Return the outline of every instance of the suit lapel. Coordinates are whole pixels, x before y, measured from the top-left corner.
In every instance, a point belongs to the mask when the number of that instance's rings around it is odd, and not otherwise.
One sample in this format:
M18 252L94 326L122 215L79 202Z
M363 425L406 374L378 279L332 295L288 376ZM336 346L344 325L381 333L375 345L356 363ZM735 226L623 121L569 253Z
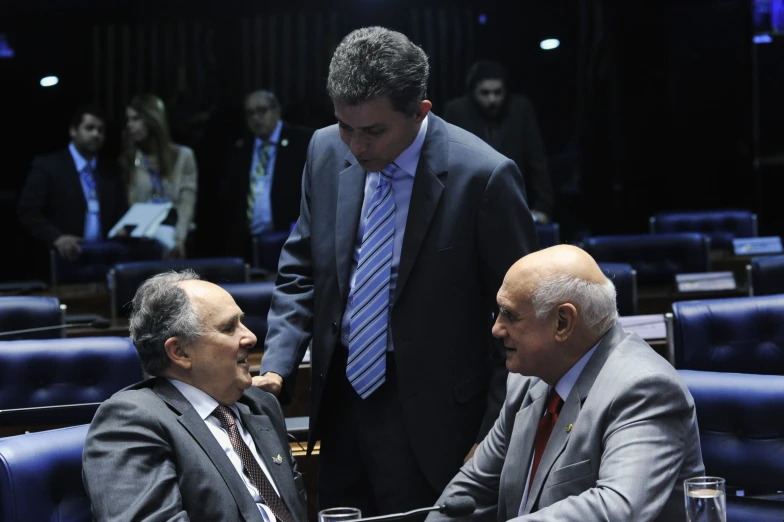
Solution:
M223 478L245 520L261 522L263 518L242 480L204 421L194 409L185 397L170 383L164 379L158 379L154 386L154 391L168 404L180 414L178 420L204 451Z
M335 241L336 261L338 280L341 296L345 301L349 288L349 278L352 265L356 235L363 203L366 172L349 151L345 158L349 165L339 174L336 210Z
M508 471L508 476L507 514L507 520L518 516L533 451L538 422L544 412L545 403L548 386L545 382L539 381L528 393L528 397L524 402L528 402L528 406L523 406L516 415L507 453L507 462L519 463L519 466L509 466Z
M620 343L624 333L619 325L615 325L602 339L593 355L581 372L564 405L548 442L541 460L528 497L525 509L526 515L538 502L539 494L548 477L552 467L565 448L569 438L569 433L566 429L569 424L575 424L578 420L581 407L588 395L595 381L614 347Z
M238 403L241 419L253 439L259 454L270 474L284 502L297 520L301 518L295 514L300 504L289 461L290 448L284 448L269 418L263 415L253 415L245 405ZM277 465L276 461L278 456L283 459L283 463Z
M405 232L399 264L394 303L399 298L410 274L436 211L444 188L441 178L446 175L447 165L448 140L446 127L441 119L432 114L428 118L428 127L417 168L409 206Z

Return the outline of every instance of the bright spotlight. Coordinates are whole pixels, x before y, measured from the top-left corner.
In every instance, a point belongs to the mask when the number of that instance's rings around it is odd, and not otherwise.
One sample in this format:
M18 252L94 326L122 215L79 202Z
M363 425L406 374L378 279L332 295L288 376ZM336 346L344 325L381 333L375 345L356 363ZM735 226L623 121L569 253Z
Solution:
M58 77L54 76L49 76L42 78L40 81L40 85L43 87L50 87L58 84L60 82L59 81Z
M544 50L551 50L555 49L559 47L560 43L558 39L546 39L540 42L540 48Z

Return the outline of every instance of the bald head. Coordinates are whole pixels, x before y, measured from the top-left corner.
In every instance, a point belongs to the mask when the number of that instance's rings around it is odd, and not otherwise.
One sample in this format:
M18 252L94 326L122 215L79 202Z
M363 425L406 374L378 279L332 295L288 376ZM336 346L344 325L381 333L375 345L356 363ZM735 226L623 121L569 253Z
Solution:
M556 276L565 276L596 284L604 284L607 279L594 259L582 249L569 245L557 245L530 254L517 261L510 269L506 275L512 284L518 284L531 287L531 290L535 289L540 281Z

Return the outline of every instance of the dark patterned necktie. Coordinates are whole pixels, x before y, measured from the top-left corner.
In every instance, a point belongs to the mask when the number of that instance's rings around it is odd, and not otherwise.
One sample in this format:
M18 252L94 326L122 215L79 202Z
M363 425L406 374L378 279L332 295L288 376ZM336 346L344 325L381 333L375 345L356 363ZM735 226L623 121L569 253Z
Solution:
M234 415L231 409L223 405L219 405L212 413L221 423L228 433L231 443L241 460L245 472L261 495L263 501L271 510L277 519L281 522L294 522L292 515L282 500L275 491L271 483L262 470L259 464L242 438L236 424Z
M564 402L553 387L550 392L544 416L539 421L535 441L535 448L532 467L531 469L529 483L529 492L545 449L558 418L559 414Z

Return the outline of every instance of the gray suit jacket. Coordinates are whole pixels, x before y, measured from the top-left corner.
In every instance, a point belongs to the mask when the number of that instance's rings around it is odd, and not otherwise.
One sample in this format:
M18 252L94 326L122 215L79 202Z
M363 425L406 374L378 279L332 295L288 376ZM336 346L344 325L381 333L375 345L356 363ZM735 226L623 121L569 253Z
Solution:
M628 334L617 324L605 336L584 369L564 404L535 476L521 521L601 521L668 522L685 520L682 484L684 479L704 474L695 409L691 394L673 367L635 334ZM476 499L477 510L470 520L506 521L517 517L531 460L538 422L544 411L549 386L538 378L510 375L504 409L492 431L442 494L439 503L452 496L467 495ZM431 515L426 522L446 520L442 515Z
M83 481L92 505L94 519L98 521L202 521L206 522L263 521L262 515L239 475L205 423L189 402L168 380L160 378L147 380L120 391L100 406L89 429L83 453ZM255 441L260 457L264 459L283 500L298 522L307 521L304 484L289 447L282 413L275 397L251 387L237 404L243 424ZM273 465L272 457L285 456L281 465Z
M524 197L523 179L515 164L475 136L446 122L431 113L411 195L391 318L400 399L409 442L426 477L439 492L459 468L471 445L482 438L496 420L505 392L506 372L502 347L492 342L490 332L496 293L508 268L518 259L538 248L538 239ZM330 361L339 339L340 327L348 296L355 239L363 202L366 173L341 140L337 124L317 131L311 141L303 177L303 194L300 217L281 253L278 276L271 306L261 372L272 371L284 376L284 394L291 391L302 356L312 338L312 363L310 443L318 439L318 416L336 405L321 404Z

